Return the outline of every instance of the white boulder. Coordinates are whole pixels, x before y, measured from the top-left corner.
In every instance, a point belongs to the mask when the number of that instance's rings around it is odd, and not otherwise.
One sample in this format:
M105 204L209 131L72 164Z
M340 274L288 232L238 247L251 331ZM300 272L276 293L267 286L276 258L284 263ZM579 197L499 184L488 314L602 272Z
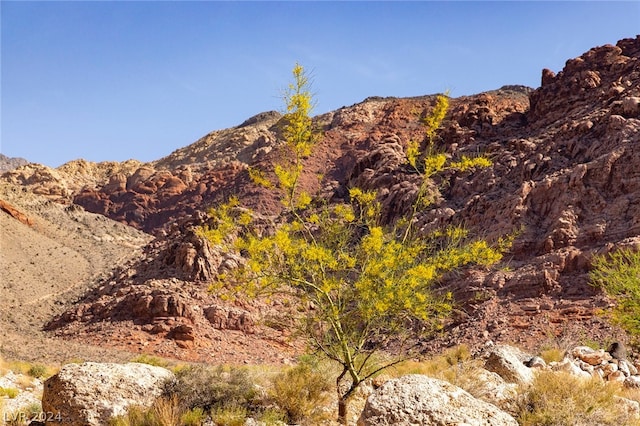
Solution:
M467 392L447 382L422 375L408 375L395 379L389 380L377 390L368 398L363 411L358 421L358 426L399 426L430 425L437 426L454 425L477 426L518 426L516 420L510 415L491 404L475 398Z
M135 363L120 364L87 362L82 364L68 364L62 367L60 371L45 382L42 403L43 412L52 413L56 425L87 426L96 426L108 424L110 418L126 414L128 407L133 406L150 407L161 394L165 382L174 378L173 373L166 369L145 364Z

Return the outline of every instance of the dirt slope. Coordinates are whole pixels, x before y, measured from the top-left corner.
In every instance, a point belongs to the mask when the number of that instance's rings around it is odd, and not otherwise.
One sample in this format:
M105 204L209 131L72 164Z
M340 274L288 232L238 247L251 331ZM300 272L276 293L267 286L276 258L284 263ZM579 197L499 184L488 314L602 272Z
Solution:
M51 362L58 362L74 359L110 359L114 356L121 358L128 355L108 353L104 348L94 347L52 339L41 331L44 325L54 314L62 311L100 277L107 275L113 267L140 253L140 248L152 238L148 235L99 215L88 213L78 206L64 206L35 195L11 184L0 184L0 199L24 215L32 225L25 223L0 210L0 275L0 352L3 356Z

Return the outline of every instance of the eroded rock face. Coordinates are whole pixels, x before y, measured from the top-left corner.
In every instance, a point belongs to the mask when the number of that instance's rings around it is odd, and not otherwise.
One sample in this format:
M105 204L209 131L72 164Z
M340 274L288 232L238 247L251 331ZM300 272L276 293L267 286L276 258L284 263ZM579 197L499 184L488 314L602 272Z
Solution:
M442 426L456 424L503 426L518 424L514 418L491 404L478 400L465 391L447 382L421 375L409 375L397 379L389 380L377 390L368 398L364 409L358 421L358 426L381 426L438 425Z
M68 364L62 367L60 372L45 382L42 403L43 412L54 413L55 421L46 424L59 424L72 426L101 426L107 424L112 417L125 415L129 406L149 407L161 394L165 382L174 378L173 373L163 368L138 363L118 364L89 362L81 364Z

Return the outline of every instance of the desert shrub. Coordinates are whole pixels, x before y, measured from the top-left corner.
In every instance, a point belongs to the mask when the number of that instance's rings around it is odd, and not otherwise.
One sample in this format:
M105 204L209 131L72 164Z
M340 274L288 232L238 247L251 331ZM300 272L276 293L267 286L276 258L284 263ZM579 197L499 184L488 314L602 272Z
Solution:
M35 364L31 366L27 372L28 375L35 378L40 378L48 374L48 368L45 366L41 364Z
M174 426L180 424L181 415L182 413L180 408L178 399L175 395L169 398L160 398L156 400L152 407L153 413L154 413L157 426Z
M458 366L471 360L471 354L467 345L460 345L453 348L448 349L441 354L422 361L408 360L394 366L390 369L390 373L395 377L399 377L410 374L423 374L433 377L442 378L446 371L450 370L452 366Z
M256 390L248 373L245 369L235 368L225 368L221 366L214 368L210 368L202 366L190 366L176 371L176 380L167 384L165 391L166 395L176 396L184 408L191 409L199 407L207 411L213 408L236 407L249 407L256 394Z
M606 293L615 298L617 303L612 313L613 319L618 323L628 332L637 338L640 337L640 252L629 249L621 249L604 256L596 256L593 260L594 268L590 275L593 284L603 289Z
M109 421L109 426L169 426L184 425L181 421L181 410L179 406L179 402L176 397L164 398L161 397L149 408L134 406L129 407L126 415L120 416L113 418Z
M286 424L288 417L287 413L277 408L267 408L260 413L257 420L264 423L268 426L273 425L277 425Z
M118 416L109 420L109 426L156 426L153 410L135 406L130 406L127 411L127 415Z
M615 425L639 426L640 422L636 419L620 404L616 400L616 393L619 389L619 385L597 379L584 379L563 372L541 371L535 377L532 385L524 390L518 418L519 424L523 426L564 426Z
M213 409L211 413L213 424L217 426L243 426L248 416L248 409L242 406L230 405L226 405L226 406Z
M180 418L182 426L198 426L202 425L205 421L207 417L206 411L199 407L194 408L183 413Z
M326 413L323 409L327 404L333 384L329 375L319 369L317 365L310 362L304 362L279 374L273 379L269 394L271 398L286 414L290 423L313 422L318 423Z

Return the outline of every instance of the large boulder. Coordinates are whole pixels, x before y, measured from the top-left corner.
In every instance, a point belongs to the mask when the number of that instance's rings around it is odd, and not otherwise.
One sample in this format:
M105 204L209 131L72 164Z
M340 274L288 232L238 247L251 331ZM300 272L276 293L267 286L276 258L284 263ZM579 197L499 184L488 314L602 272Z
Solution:
M496 373L501 376L504 380L510 383L523 384L527 384L532 382L534 377L533 371L524 364L533 357L525 353L517 348L505 345L498 345L491 349L485 364L485 369Z
M396 426L423 425L443 426L447 425L502 426L514 426L518 424L514 418L491 404L477 399L467 392L447 382L422 375L408 375L397 379L389 380L368 398L364 409L358 421L358 426L381 426L392 425Z
M161 394L165 382L174 378L173 372L163 368L137 363L120 364L87 362L82 364L66 364L60 371L45 382L42 403L43 412L51 413L56 422L47 424L82 426L105 425L113 417L126 414L128 407L133 406L150 407Z

